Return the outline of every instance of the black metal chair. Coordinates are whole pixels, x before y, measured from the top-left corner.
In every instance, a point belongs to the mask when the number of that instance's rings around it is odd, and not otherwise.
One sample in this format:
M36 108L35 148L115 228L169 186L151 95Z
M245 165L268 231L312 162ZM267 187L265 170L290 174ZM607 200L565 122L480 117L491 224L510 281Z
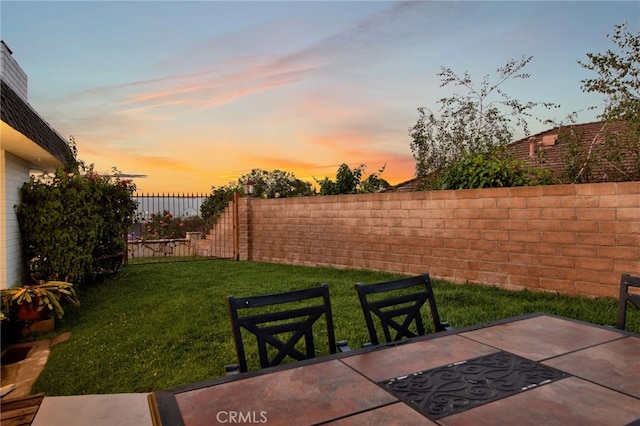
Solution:
M379 344L378 333L374 321L374 314L377 318L378 322L381 326L385 338L387 343L426 334L422 314L422 308L428 300L430 313L435 333L452 328L447 322L441 322L438 312L429 274L424 274L419 276L391 281L372 284L365 284L359 283L355 285L360 301L371 341L373 345ZM391 294L390 298L382 298L374 296L382 293ZM392 330L395 334L392 337Z
M628 274L622 274L620 285L620 292L618 304L617 325L616 325L618 329L624 330L626 325L626 311L629 303L639 309L640 309L640 276L632 276ZM630 293L630 288L636 288L639 290L634 293Z
M227 296L227 303L229 310L237 355L238 364L225 366L227 375L239 371L244 373L248 370L242 328L256 336L261 368L278 365L289 356L297 361L316 357L313 329L314 324L324 316L330 353L336 353L337 348L344 352L349 349L346 341L341 341L336 345L328 285L324 284L318 287L276 294L242 297ZM245 316L240 316L239 311L252 308L264 308L257 310L263 313L251 313ZM276 305L287 305L288 309L275 310ZM313 304L314 299L319 299L320 303Z

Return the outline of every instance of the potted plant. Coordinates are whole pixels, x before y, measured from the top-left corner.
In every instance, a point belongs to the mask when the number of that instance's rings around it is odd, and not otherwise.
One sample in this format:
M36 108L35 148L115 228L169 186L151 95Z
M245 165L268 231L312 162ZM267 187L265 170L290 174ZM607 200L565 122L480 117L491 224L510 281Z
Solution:
M34 321L44 319L50 312L60 320L64 314L63 303L70 303L79 306L79 301L72 283L61 281L41 281L34 285L23 285L1 290L2 306L2 310L6 315L15 314L16 319L21 320Z

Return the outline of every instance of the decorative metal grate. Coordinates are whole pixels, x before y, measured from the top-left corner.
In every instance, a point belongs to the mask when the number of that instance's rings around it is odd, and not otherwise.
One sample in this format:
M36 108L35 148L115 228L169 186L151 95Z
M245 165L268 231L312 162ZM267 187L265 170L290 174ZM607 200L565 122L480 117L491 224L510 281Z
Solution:
M430 419L435 420L508 396L570 376L563 372L507 352L503 351L433 369L414 373L378 383L395 396L412 406Z

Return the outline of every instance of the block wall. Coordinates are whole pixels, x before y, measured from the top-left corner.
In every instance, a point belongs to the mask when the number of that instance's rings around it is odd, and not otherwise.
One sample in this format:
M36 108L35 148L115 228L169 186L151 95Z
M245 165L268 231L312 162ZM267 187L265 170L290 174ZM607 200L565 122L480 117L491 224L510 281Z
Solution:
M229 205L225 209L211 231L206 235L204 239L198 239L194 241L195 245L195 250L194 255L198 256L224 258L232 258L235 256L234 249L234 234L235 230L233 225L234 203L229 201Z
M470 190L391 193L272 199L240 198L239 203L239 239L240 259L289 264L371 269L413 274L428 272L434 277L461 283L467 282L494 285L509 289L527 289L577 295L616 297L621 273L640 274L640 182L590 184Z

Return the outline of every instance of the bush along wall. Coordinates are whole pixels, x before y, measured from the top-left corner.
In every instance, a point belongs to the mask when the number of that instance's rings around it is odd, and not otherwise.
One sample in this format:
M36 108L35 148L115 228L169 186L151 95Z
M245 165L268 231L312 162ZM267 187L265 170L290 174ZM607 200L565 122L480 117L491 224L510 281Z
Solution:
M21 204L16 207L25 257L28 261L31 278L38 280L68 280L75 283L80 283L93 273L95 259L105 255L121 253L125 250L125 237L128 226L132 223L136 204L132 197L135 187L130 180L120 179L116 170L112 176L99 175L90 167L81 166L74 172L59 169L52 175L33 177L21 189Z

